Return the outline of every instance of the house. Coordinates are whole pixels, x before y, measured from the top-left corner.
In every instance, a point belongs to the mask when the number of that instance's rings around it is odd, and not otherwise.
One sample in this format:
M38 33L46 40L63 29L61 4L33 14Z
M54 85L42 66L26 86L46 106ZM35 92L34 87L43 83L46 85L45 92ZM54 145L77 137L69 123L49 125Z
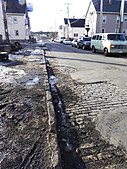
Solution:
M64 25L59 25L58 33L58 37L67 37L66 28L66 26ZM57 37L55 36L54 36L55 38ZM56 33L55 35L57 35Z
M24 3L20 4L19 0L5 0L4 2L4 6L6 13L4 17L2 5L2 1L0 1L0 24L1 26L0 33L2 36L4 41L5 40L6 40L5 30L7 29L8 30L9 40L12 41L19 41L17 40L23 41L27 39L29 35L28 36L27 26L28 28L27 15L27 11L26 2L25 0ZM6 20L6 24L7 22L6 29L4 23ZM6 19L5 17L6 15Z
M101 0L91 0L86 13L86 17L85 18L86 22L85 22L87 27L89 27L89 36L91 36L96 33L105 32L109 33L110 32L119 32L120 30L120 14L121 4L121 0L103 0L103 6L101 6ZM127 1L125 1L124 6L124 17L122 31L123 32L126 34L127 34Z
M82 19L71 18L67 19L69 18L64 18L65 28L65 37L67 37L73 39L78 37L84 34L85 34L85 19L80 18Z

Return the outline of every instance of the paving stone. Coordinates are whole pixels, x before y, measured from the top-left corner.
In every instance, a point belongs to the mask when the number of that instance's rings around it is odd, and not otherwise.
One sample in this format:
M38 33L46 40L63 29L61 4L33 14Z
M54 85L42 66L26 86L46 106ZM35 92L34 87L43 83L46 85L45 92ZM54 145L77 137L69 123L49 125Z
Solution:
M58 67L54 70L55 75L60 78L59 84L58 85L62 95L62 97L65 103L66 111L65 111L69 117L68 122L70 126L70 129L72 125L74 129L75 128L78 140L78 144L77 151L83 160L85 164L87 169L126 169L127 167L126 159L127 155L125 149L122 147L116 146L110 143L108 140L104 139L99 131L96 127L96 121L99 115L107 112L112 111L122 106L122 107L127 108L127 93L126 88L121 89L117 86L110 82L106 81L104 82L84 84L72 80L70 73L69 68L66 69L66 66L60 71ZM51 63L54 67L57 65L52 62ZM64 88L62 84L65 84Z

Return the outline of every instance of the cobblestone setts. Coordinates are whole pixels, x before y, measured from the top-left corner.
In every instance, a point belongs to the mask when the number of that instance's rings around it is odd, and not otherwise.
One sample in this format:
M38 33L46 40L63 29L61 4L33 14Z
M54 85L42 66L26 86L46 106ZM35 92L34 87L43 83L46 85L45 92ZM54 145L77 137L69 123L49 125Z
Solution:
M124 149L115 146L110 144L103 139L100 135L99 131L96 130L95 125L95 121L97 116L100 111L112 110L121 106L127 108L127 93L124 89L120 89L115 85L106 81L97 82L93 83L85 83L87 84L78 83L72 80L69 74L72 70L68 68L58 66L58 64L51 60L51 64L53 68L55 76L60 79L57 85L61 93L66 107L66 112L68 117L68 126L71 130L71 128L75 128L77 133L77 139L78 137L77 143L78 145L76 150L83 159L87 169L127 169L127 155Z

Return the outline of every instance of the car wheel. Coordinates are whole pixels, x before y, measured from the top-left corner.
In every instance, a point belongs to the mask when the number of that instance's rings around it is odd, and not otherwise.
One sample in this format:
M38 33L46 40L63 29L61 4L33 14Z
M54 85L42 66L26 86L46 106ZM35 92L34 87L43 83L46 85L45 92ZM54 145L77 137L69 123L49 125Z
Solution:
M106 47L104 50L104 55L107 56L109 55L108 50Z
M96 53L96 50L94 46L92 46L92 52L95 53Z

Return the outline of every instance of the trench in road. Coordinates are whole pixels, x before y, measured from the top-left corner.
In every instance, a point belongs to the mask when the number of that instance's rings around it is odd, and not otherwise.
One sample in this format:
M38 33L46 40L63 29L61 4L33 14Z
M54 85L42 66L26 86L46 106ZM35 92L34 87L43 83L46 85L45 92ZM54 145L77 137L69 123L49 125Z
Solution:
M51 94L52 95L52 99L54 107L56 117L57 121L57 127L58 139L58 143L60 148L61 158L61 164L63 169L71 168L76 169L84 169L86 168L84 163L80 156L76 152L76 140L77 135L75 130L70 129L67 123L67 120L68 118L65 112L65 109L64 102L63 102L61 94L55 83L53 84L50 83L50 79L55 77L53 70L50 65L48 61L46 61L46 67L48 75L49 82Z

